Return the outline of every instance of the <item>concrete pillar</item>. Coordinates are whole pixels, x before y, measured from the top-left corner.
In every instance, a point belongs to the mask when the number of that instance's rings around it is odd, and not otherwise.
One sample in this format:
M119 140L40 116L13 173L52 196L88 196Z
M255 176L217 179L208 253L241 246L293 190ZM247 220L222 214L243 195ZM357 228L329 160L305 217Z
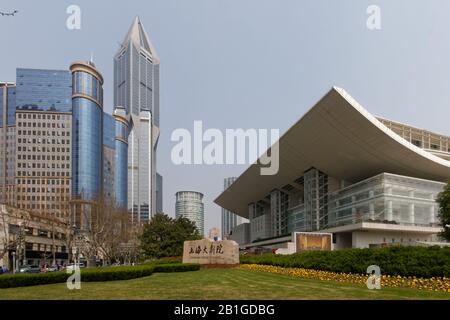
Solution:
M385 213L386 220L391 221L393 220L393 205L392 200L388 200L386 203L386 215Z
M410 203L409 206L409 223L410 223L414 224L415 220L415 214L414 210L415 208L414 203Z
M375 210L374 203L372 202L370 203L369 204L369 219L370 219L374 220L375 218Z
M371 190L369 192L369 198L373 198L374 196L374 192L375 191Z
M429 216L430 222L431 224L435 223L435 206L434 204L430 206L430 218Z

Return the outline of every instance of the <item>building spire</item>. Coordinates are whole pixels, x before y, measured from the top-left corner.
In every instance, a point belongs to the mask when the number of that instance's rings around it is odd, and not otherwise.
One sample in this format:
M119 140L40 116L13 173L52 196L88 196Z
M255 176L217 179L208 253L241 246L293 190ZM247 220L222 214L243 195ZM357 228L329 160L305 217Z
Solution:
M129 30L122 43L122 48L127 46L130 41L134 44L135 47L145 49L153 59L153 63L159 63L159 58L154 47L149 39L149 37L145 30L143 25L138 15L134 19L132 24Z

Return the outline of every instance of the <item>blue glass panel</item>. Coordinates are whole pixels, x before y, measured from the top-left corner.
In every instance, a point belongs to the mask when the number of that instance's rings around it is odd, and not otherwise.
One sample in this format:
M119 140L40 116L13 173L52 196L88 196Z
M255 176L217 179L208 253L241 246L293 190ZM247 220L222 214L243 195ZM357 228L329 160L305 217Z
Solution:
M17 84L16 93L16 107L23 110L47 110L66 112L71 112L72 108L71 98L72 90L72 79L69 71L61 70L50 70L28 69L18 68L16 71Z
M99 106L90 100L83 98L73 98L73 124L72 128L73 132L73 143L72 160L73 164L72 168L73 182L72 188L74 196L80 196L84 199L93 199L98 196L101 190L102 182L102 152L103 148L102 125L102 119L103 113Z

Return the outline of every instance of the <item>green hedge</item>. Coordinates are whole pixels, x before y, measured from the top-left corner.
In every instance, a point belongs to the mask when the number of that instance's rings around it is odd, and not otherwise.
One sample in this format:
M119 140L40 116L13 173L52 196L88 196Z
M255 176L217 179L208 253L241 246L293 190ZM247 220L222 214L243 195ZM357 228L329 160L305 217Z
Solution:
M159 273L178 272L196 271L200 270L200 264L177 264L171 263L169 264L158 264L153 267L155 273Z
M192 264L179 264L172 263L168 264L147 265L92 268L81 269L81 282L98 282L120 280L127 280L149 276L155 272L176 272L195 271L200 269L200 265ZM53 272L49 273L29 274L5 274L0 276L0 288L6 288L30 286L50 284L61 283L65 283L70 275L65 272Z
M373 265L379 265L382 274L397 276L412 276L428 278L433 277L450 277L450 247L443 248L437 247L398 246L394 247L366 249L351 249L331 251L311 251L287 255L281 255L267 254L259 256L241 256L241 263L272 265L284 267L295 267L328 271L350 273L365 274L368 266Z
M169 258L163 258L150 260L146 260L143 264L150 265L169 264L181 264L182 262L182 258L178 257L171 257Z

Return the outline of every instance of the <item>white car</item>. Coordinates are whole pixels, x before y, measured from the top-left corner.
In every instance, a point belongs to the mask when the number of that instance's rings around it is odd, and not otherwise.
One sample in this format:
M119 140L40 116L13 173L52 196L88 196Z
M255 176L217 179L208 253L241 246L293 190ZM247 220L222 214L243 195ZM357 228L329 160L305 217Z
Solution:
M73 264L69 264L66 268L66 270L73 272L72 271L76 268L74 267L78 266L78 268L83 268L85 267L83 263L76 263L78 264L71 263Z

